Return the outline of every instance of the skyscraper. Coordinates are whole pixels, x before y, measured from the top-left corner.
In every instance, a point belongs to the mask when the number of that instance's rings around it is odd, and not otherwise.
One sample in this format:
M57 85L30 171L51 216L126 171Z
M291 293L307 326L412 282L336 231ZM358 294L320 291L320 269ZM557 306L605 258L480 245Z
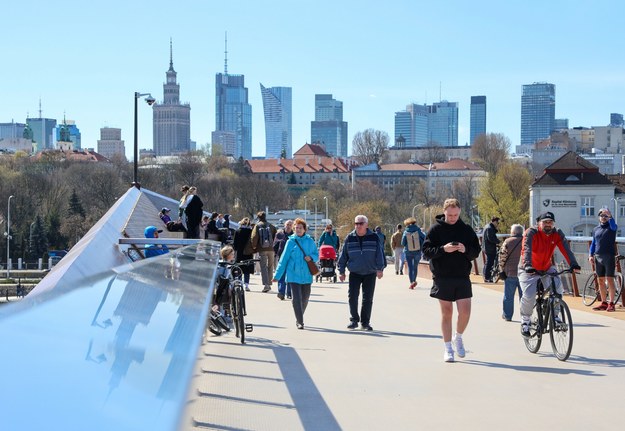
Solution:
M470 115L470 138L469 145L473 145L476 137L486 133L486 96L471 96Z
M26 122L32 131L33 140L36 144L37 151L54 148L54 129L57 123L56 119L40 118L27 118Z
M24 135L24 130L26 127L26 123L16 123L13 121L9 123L0 123L0 139L22 138Z
M220 73L216 74L216 79L215 100L216 104L215 115L215 132L230 132L234 134L234 153L227 152L225 143L213 141L213 144L220 144L227 155L231 155L237 158L251 159L252 155L252 107L248 102L248 90L244 85L244 75L229 75L227 69L227 38L226 40L225 61L224 74ZM226 133L213 133L212 136L218 138L221 136L230 140L230 134Z
M428 140L428 109L427 105L418 105L413 103L407 106L405 111L395 112L395 142L400 136L405 139L405 143L402 144L406 147L423 147L427 146Z
M521 115L521 145L532 145L539 140L549 137L554 128L555 122L555 85L548 83L535 83L522 86Z
M55 141L60 141L67 140L72 143L72 148L76 150L81 150L81 135L80 131L73 120L68 120L64 119L63 124L55 126Z
M428 106L428 145L437 145L445 147L451 147L458 146L458 102L440 101Z
M173 67L173 54L172 43L170 39L170 63L168 71L166 73L166 81L163 85L164 98L162 102L153 105L153 148L156 156L166 156L190 152L190 104L180 104L180 87L176 80L177 74Z
M291 158L292 152L292 89L289 87L277 87L265 88L261 82L260 86L263 103L265 123L266 149L266 158L279 158L284 150L287 158Z
M343 102L333 99L332 94L315 94L315 121L311 121L311 143L318 143L324 146L327 153L334 156L343 157L347 157L348 149L348 126L347 122L343 121Z

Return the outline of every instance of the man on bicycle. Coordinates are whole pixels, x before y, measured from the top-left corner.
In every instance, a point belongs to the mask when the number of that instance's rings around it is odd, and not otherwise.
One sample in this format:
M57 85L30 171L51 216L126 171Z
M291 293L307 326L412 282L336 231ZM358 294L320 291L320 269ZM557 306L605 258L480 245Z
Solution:
M545 212L537 217L537 226L528 228L523 235L521 257L519 264L519 281L523 293L520 306L520 312L522 320L521 327L521 332L524 337L530 337L530 319L536 300L537 283L541 277L535 271L557 272L555 267L552 263L552 258L556 247L558 247L573 270L580 270L579 266L563 232L555 227L555 215L551 212ZM561 280L556 276L554 283L557 296L561 296L563 292ZM544 280L545 286L548 281Z

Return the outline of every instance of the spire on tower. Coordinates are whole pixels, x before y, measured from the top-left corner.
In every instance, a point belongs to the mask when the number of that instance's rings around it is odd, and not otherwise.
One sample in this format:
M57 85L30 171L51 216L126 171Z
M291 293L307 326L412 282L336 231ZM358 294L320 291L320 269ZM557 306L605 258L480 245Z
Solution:
M169 70L171 71L175 70L173 68L173 48L172 39L170 36L170 65Z
M225 58L224 73L225 75L229 74L227 72L227 36L227 30L225 33Z

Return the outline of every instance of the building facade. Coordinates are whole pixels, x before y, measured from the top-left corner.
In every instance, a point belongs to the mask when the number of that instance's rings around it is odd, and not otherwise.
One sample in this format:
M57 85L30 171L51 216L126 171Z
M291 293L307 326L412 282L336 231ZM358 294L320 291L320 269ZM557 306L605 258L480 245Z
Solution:
M54 130L57 124L56 119L42 118L27 118L26 122L32 133L32 139L36 146L37 151L54 148Z
M171 41L170 44L170 63L168 71L166 73L166 81L163 85L163 92L164 94L162 102L153 105L153 147L154 151L157 156L166 156L186 153L191 150L190 127L190 104L180 104L180 87L177 81L177 74L173 67L173 55Z
M440 101L430 105L423 105L413 104L407 105L406 110L395 113L395 142L406 148L424 147L433 146L454 147L458 145L458 106L457 102Z
M290 159L292 152L292 91L291 87L274 87L266 88L261 82L260 86L263 103L265 124L266 150L266 158L280 158L283 153Z
M548 83L535 83L522 86L521 113L521 145L532 145L539 140L547 138L554 129L555 123L555 85Z
M476 138L478 136L486 133L486 96L471 96L470 115L470 138L469 145L473 145Z
M252 158L252 107L248 102L248 90L244 85L244 75L231 75L227 73L218 73L216 76L216 87L215 91L216 103L216 116L215 121L216 123L215 132L230 132L234 134L234 153L225 152L226 155L230 155L236 158L242 157L247 160Z
M5 139L24 138L24 132L26 127L26 123L17 123L13 122L7 123L0 123L0 139Z
M125 157L125 146L124 142L121 138L121 128L113 128L105 127L100 129L100 140L97 141L97 152L103 156L109 159L115 156L121 157Z
M440 101L428 107L428 145L439 145L445 147L453 147L458 146L458 102Z
M311 143L323 145L329 155L340 157L347 157L348 149L348 126L347 122L343 121L343 105L342 101L335 100L331 94L315 94L315 120L311 122Z
M67 120L63 119L63 124L56 126L54 135L55 139L55 147L59 148L57 144L59 141L68 143L71 142L71 146L72 150L82 150L81 141L81 135L80 131L73 120Z
M408 104L405 111L395 112L395 142L401 147L411 148L424 147L428 145L428 105Z

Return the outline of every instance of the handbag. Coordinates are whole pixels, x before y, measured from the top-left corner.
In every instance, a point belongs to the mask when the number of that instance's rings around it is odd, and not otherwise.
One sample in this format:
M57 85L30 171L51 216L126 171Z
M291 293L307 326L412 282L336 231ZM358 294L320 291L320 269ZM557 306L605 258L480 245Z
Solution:
M308 267L308 269L311 275L314 276L318 275L320 272L320 270L316 263L312 260L305 260L306 263ZM307 256L302 247L296 239L294 239L294 240L297 245L301 250L305 257Z

